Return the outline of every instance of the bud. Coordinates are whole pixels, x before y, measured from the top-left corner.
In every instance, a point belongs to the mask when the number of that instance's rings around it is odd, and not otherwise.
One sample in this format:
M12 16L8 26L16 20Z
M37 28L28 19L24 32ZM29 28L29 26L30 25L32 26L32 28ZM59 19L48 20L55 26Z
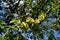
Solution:
M14 14L14 17L18 17L18 14Z
M32 5L32 6L36 5L37 2L34 0L33 0Z
M19 3L19 7L20 5L23 6L24 5L24 1L20 1Z

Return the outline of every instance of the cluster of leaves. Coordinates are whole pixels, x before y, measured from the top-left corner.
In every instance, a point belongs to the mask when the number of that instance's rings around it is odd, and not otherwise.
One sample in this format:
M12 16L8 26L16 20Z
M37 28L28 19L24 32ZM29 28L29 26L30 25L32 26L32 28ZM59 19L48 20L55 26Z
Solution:
M6 16L6 19L4 20L0 20L0 28L1 32L0 33L2 33L2 31L5 35L1 37L0 36L0 40L26 40L23 35L22 33L28 31L26 30L30 28L34 34L34 35L39 37L39 38L43 39L43 36L45 35L43 35L45 30L46 31L49 29L51 29L51 32L48 33L48 38L49 36L48 40L53 40L54 39L59 40L59 38L54 38L53 34L54 32L54 30L56 30L60 31L60 0L23 0L21 1L19 0L19 2L15 4L13 4L15 3L11 0L12 1L8 0L11 4L10 5L8 9L9 9L9 10L8 14L6 11L6 14L3 16ZM18 34L13 35L15 34L13 34L14 30L15 32L16 30ZM21 32L20 32L17 30L21 29L23 31ZM12 31L12 32L9 32L10 28ZM46 23L44 24L43 24L45 20ZM54 17L55 19L56 20L53 19ZM50 24L48 23L51 22ZM45 24L47 23L47 25ZM21 3L22 3L22 4L21 5ZM17 4L18 4L18 5L17 6ZM11 5L12 5L12 6L11 7ZM8 16L7 17L7 15L8 15ZM35 38L35 40L36 40L36 39ZM43 30L44 30L44 31L43 31Z

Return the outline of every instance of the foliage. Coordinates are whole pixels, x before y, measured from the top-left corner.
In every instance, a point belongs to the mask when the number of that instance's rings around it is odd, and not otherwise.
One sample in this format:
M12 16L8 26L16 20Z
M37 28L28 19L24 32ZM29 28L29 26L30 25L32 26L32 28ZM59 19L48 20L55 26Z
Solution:
M0 34L0 40L27 40L27 39L24 35L23 33L28 32L26 31L30 28L32 32L33 33L35 38L33 39L36 40L37 40L36 37L38 37L38 40L43 40L42 39L44 40L44 34L46 34L47 32L48 40L60 40L60 37L55 37L54 34L55 30L60 32L60 0L24 0L20 1L20 0L17 2L18 1L14 2L12 0L8 0L5 2L7 2L8 5L8 1L10 2L9 7L7 9L5 15L4 13L5 20L0 20L0 32L1 36ZM47 31L50 29L50 32ZM21 31L22 29L22 33Z

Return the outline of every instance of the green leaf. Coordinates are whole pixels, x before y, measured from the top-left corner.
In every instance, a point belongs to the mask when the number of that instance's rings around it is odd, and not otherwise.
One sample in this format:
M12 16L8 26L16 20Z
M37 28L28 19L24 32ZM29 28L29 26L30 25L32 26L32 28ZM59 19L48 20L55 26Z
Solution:
M13 19L9 22L11 23L15 23L16 25L20 24L20 20Z
M5 21L4 21L0 19L0 24L6 24Z

